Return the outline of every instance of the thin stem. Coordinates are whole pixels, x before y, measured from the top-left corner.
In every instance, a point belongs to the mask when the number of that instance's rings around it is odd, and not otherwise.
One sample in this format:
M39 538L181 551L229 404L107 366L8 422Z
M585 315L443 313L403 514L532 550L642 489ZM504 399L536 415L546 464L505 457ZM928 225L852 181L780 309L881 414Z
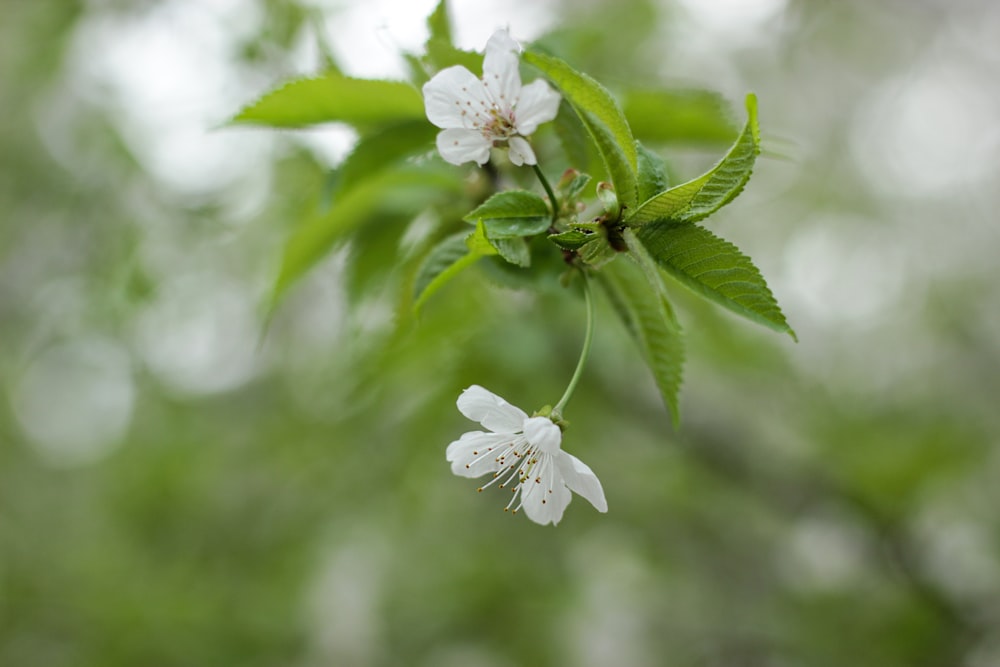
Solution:
M558 217L558 202L553 190L537 164L532 165L532 166L537 177L541 183L548 196L549 197L552 209L552 222L555 223Z
M552 417L557 420L562 418L562 411L570 399L581 377L589 355L592 341L594 326L594 308L592 296L587 274L581 270L587 315L585 336L580 357L573 375L563 395L552 411Z

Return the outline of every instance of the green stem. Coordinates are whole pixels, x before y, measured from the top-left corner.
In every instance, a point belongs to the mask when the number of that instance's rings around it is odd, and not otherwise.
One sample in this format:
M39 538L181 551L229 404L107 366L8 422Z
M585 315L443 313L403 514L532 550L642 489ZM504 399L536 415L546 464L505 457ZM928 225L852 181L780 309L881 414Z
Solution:
M551 187L540 168L536 164L532 166L537 177L541 183L549 198L552 210L552 222L554 225L558 217L558 212L559 208L557 199Z
M573 375L563 395L552 411L552 418L558 421L562 416L562 411L570 399L581 377L589 355L592 341L594 326L594 309L593 300L587 274L581 270L587 315L585 338L579 360Z

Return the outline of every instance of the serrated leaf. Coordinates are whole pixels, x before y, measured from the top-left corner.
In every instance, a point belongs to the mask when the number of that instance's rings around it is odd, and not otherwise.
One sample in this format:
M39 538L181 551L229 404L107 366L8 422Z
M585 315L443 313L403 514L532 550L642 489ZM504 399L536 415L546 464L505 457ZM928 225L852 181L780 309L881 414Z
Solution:
M419 312L425 302L444 285L466 268L485 256L498 254L496 250L487 240L483 226L479 225L471 234L463 232L447 237L431 250L418 270L414 285L414 312Z
M746 100L748 118L744 129L726 156L708 172L693 180L665 191L647 200L633 213L626 217L626 224L633 226L642 225L656 220L691 223L703 219L734 199L742 190L751 175L756 158L760 151L760 137L757 116L756 96L749 94Z
M578 253L580 257L585 263L594 268L600 268L615 259L618 253L610 244L604 233L598 233L593 235L579 248Z
M524 190L511 190L495 194L462 219L471 222L483 222L490 238L494 239L527 236L543 233L548 229L551 221L551 215L548 204L537 194Z
M276 303L291 284L329 252L332 247L377 211L385 202L388 193L407 198L407 204L417 210L426 204L429 198L435 198L449 192L457 193L462 187L452 174L424 167L420 169L401 167L379 173L349 189L340 193L328 210L310 217L300 225L286 243L280 271L274 287L273 302Z
M678 394L682 381L684 346L681 329L670 304L663 293L651 288L648 282L631 262L618 262L599 273L600 281L614 308L637 345L642 356L652 373L663 400L671 415L675 429L679 424Z
M642 270L651 289L667 300L667 293L658 264L638 238L632 229L626 228L622 235L629 252L633 260Z
M656 222L637 228L635 236L649 254L666 272L697 293L744 317L778 331L787 333L796 338L761 274L748 257L742 254L737 247L696 224Z
M738 131L738 126L733 120L730 106L722 96L714 92L698 90L634 90L626 93L623 98L623 108L635 136L643 141L696 145L724 145L732 142Z
M562 92L579 116L601 155L620 201L628 208L633 208L637 202L637 180L638 158L634 139L625 116L609 92L594 79L575 70L558 58L527 50L523 55L524 60L544 73Z
M509 263L524 268L530 267L531 261L530 249L526 239L519 237L514 238L490 238L491 242L500 256Z
M346 77L335 72L329 72L321 77L292 80L267 93L238 113L231 122L235 124L252 124L284 128L296 128L337 121L362 126L424 117L424 105L420 93L408 83L382 80L369 80Z
M567 250L577 250L589 241L594 238L594 234L587 234L579 230L570 230L557 234L548 235L548 239L561 248Z
M645 147L642 143L637 143L638 157L638 188L639 196L638 200L643 202L668 189L669 182L664 161L660 156Z

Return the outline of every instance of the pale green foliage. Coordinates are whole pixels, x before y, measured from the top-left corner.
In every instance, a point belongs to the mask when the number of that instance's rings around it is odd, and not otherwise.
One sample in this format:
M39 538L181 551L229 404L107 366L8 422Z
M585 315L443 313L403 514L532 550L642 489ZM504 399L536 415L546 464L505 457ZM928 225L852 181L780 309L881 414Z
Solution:
M275 299L279 298L288 287L307 270L324 257L339 241L343 240L360 225L375 215L386 204L385 195L387 191L408 199L417 207L456 189L456 183L446 175L435 170L409 167L382 171L340 194L329 208L306 219L293 233L285 247L280 271L274 289Z
M636 138L652 143L687 144L696 145L725 145L730 143L738 131L727 102L717 93L711 91L651 89L628 90L623 97L623 109Z
M364 125L423 117L423 104L419 93L412 85L401 82L355 79L330 71L324 77L293 80L268 93L233 117L233 123L262 125L283 128L297 128L335 121Z
M429 35L425 45L425 57L415 59L423 63L426 69L433 72L452 65L461 65L473 72L477 73L481 71L483 55L459 49L454 45L446 1L442 0L428 18L427 23ZM426 72L419 77L422 82Z
M428 143L433 140L436 130L424 120L411 120L392 125L363 137L335 172L337 191L346 191L389 166L417 152L426 151Z
M486 237L484 226L480 223L472 233L461 233L450 236L439 243L427 256L419 268L414 286L414 310L418 311L428 299L444 285L455 277L463 270L483 257L498 254L497 250Z

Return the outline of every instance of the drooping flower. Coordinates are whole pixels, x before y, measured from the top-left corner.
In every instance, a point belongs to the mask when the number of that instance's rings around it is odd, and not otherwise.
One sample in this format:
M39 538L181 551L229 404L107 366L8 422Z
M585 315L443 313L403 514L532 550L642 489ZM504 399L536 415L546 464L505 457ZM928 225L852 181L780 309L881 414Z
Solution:
M422 87L427 118L443 131L437 135L437 148L446 161L457 165L472 161L482 165L489 161L491 146L507 146L511 163L519 166L523 164L533 165L537 163L536 157L526 137L532 134L540 124L553 120L558 112L560 97L544 80L537 80L523 87L518 68L520 47L505 30L498 30L491 37L486 46L481 80L463 66L453 66L440 71Z
M501 488L510 488L512 496L504 511L516 512L522 508L530 519L540 524L558 524L571 499L571 491L583 496L600 512L607 512L607 504L601 484L591 469L577 458L561 449L561 429L547 417L530 417L520 409L480 386L474 384L461 394L457 402L459 410L468 418L479 423L489 431L469 431L447 446L446 457L456 475L473 478L492 473L492 479L478 491L496 484Z

